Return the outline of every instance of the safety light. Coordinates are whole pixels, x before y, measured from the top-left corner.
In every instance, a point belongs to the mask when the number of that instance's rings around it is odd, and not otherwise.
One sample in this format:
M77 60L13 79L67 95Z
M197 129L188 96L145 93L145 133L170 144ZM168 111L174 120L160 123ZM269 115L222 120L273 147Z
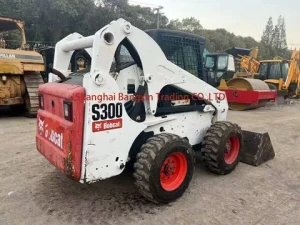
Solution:
M72 112L72 103L68 101L65 100L63 106L64 104L64 118L69 121L72 121L72 115L73 117Z
M39 96L39 107L40 109L44 109L44 100L43 95L39 95L38 98Z

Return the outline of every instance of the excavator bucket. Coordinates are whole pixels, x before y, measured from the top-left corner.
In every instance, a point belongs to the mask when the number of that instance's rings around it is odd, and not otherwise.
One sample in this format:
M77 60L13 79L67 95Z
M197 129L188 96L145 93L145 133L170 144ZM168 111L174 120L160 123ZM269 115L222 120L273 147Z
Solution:
M243 130L244 145L244 149L243 154L241 160L241 162L254 166L258 166L268 161L273 159L275 156L274 148L273 148L270 137L268 133L259 133L247 131Z

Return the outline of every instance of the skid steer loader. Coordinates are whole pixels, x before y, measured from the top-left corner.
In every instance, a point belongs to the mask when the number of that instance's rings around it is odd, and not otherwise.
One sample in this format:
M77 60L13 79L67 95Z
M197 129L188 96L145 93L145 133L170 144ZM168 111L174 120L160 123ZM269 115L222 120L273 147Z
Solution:
M241 161L247 162L255 158L255 166L275 156L274 152L268 135L244 131L236 124L226 121L228 110L228 104L222 92L168 60L161 48L150 36L123 19L119 19L105 26L94 35L85 37L77 33L71 34L57 43L55 50L54 64L49 77L49 83L42 85L39 89L39 109L37 119L36 145L38 151L63 173L70 178L82 183L92 183L121 174L127 164L133 163L135 184L140 194L154 203L167 203L178 199L187 189L193 176L195 160L194 149L201 151L202 159L207 169L214 173L222 175L231 173ZM74 51L86 51L92 59L90 68L72 73L67 70Z

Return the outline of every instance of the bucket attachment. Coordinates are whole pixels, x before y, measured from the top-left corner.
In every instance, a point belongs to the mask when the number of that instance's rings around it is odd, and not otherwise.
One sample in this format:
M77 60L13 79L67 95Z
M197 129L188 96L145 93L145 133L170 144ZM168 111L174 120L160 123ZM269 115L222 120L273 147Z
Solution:
M243 130L242 132L244 140L244 151L241 160L241 162L254 166L258 166L274 158L275 157L275 153L268 133L258 133L254 132L246 131Z

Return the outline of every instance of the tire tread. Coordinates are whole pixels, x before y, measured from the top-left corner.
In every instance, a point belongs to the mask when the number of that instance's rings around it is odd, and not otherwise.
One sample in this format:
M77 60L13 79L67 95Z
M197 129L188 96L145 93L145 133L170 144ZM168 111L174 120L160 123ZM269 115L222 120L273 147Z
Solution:
M135 180L135 184L142 195L147 199L157 204L162 203L151 193L149 179L151 175L151 167L155 164L155 160L161 149L167 144L174 141L183 139L179 136L174 134L162 133L148 139L146 143L141 147L141 151L137 155L136 161L134 165L135 170L133 174ZM194 160L195 158L195 154L193 150L190 151ZM190 149L192 149L192 147L189 143ZM183 141L186 143L186 140ZM192 162L195 163L195 160Z
M201 154L205 167L212 172L217 174L224 175L229 173L232 171L226 170L220 165L220 164L218 160L219 158L220 145L222 142L223 135L227 133L229 130L233 130L236 132L240 132L240 127L236 124L226 121L219 121L212 125L208 131L207 132L202 143Z

